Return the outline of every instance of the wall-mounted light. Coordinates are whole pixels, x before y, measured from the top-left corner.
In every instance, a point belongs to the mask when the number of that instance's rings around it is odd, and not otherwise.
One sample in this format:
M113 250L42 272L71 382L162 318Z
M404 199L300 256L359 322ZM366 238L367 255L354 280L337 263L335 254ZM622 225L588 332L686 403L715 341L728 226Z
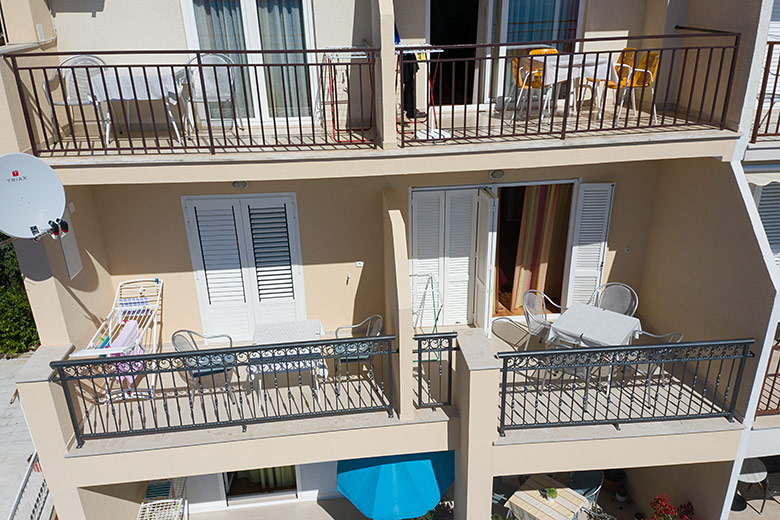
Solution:
M504 170L500 169L496 169L489 172L489 177L494 180L497 180L502 178L505 174Z
M232 181L231 186L236 190L245 190L248 186L248 182L246 181Z

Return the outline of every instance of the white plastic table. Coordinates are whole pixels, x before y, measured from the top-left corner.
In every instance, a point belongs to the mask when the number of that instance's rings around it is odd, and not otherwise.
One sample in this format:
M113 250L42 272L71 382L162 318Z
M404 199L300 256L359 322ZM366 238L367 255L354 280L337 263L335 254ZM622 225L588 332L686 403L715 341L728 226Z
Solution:
M571 78L575 81L589 79L604 80L616 82L619 80L613 61L609 57L609 53L601 53L597 56L594 52L584 54L564 54L536 55L531 57L535 62L542 63L544 67L544 81L546 86L565 82L569 77L569 69L571 63Z
M741 482L750 484L761 483L767 478L768 474L767 468L761 460L757 458L750 458L744 460L738 479Z
M627 345L631 343L636 332L641 330L641 323L638 318L599 308L594 306L581 303L574 303L551 325L548 335L548 342L563 342L586 347L597 347Z
M521 520L570 520L584 507L588 504L587 498L546 475L542 474L537 474L530 477L504 504L512 513L515 517ZM556 488L559 496L553 501L548 501L541 492L548 487Z
M158 72L157 67L139 67L123 68L107 68L100 74L92 76L91 81L95 100L100 102L113 101L158 100L162 99L171 104L176 104L183 88L183 84L181 71L174 73L162 66Z
M262 361L267 358L314 354L321 355L321 348L317 346L305 347L289 346L276 348L272 347L254 352L250 355L249 375L252 381L259 376L258 386L262 392L262 375L283 374L294 372L311 372L316 389L319 395L319 377L325 378L329 373L324 359L320 358L296 361L278 362ZM275 345L288 343L318 341L324 334L324 329L319 319L261 324L257 325L252 339L256 345Z

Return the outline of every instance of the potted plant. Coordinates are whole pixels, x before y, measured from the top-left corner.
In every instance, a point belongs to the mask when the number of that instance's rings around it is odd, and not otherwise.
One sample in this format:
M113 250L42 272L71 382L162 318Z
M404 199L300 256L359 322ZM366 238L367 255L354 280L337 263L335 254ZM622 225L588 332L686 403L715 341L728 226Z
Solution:
M552 502L557 498L558 494L557 489L553 487L548 487L544 489L543 493L548 501Z
M659 493L650 503L654 513L650 520L693 520L694 514L694 509L691 502L684 503L675 508L670 504L668 494L660 495Z
M627 502L628 498L628 494L627 490L623 487L622 487L616 491L616 499L619 503L623 503Z
M603 488L609 491L615 492L624 487L624 484L626 480L626 475L624 470L620 469L613 469L604 471Z

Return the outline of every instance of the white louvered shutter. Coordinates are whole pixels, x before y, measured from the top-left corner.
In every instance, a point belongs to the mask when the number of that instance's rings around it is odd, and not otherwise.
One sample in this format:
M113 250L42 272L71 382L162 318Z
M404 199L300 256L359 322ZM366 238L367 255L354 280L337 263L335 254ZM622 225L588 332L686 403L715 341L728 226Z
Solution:
M440 284L443 267L444 245L444 207L445 199L443 191L424 191L412 193L411 270L411 288L414 325L418 327L430 327L434 324L437 312L441 305L441 295Z
M580 184L576 204L576 212L569 272L567 281L566 306L576 302L586 303L594 291L602 283L602 279L613 197L614 184L610 183L598 184Z
M244 254L239 211L235 201L227 199L204 199L185 202L185 212L191 252L205 335L227 334L237 340L250 339L254 324L246 284L242 270Z
M776 183L772 183L765 186L758 187L757 200L758 211L771 248L776 265L780 265L780 184Z
M445 235L444 240L445 252L442 276L442 287L443 315L438 322L444 325L468 324L473 294L470 290L474 264L474 232L476 216L477 189L453 190L445 192Z
M252 279L251 295L255 308L255 322L260 323L270 323L302 320L306 319L303 291L300 249L295 202L292 196L240 199L245 225L246 238L250 248L248 269L249 273L248 277Z

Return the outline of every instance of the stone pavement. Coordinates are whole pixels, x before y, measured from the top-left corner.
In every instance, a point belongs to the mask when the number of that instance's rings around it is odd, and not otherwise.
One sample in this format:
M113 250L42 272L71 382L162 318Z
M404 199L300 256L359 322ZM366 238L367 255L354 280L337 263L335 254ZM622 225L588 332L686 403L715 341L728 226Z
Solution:
M10 405L9 401L15 390L16 377L27 360L27 357L12 359L0 359L0 461L0 516L0 520L7 518L28 465L28 459L34 450L32 442L23 414L20 402L18 398Z

